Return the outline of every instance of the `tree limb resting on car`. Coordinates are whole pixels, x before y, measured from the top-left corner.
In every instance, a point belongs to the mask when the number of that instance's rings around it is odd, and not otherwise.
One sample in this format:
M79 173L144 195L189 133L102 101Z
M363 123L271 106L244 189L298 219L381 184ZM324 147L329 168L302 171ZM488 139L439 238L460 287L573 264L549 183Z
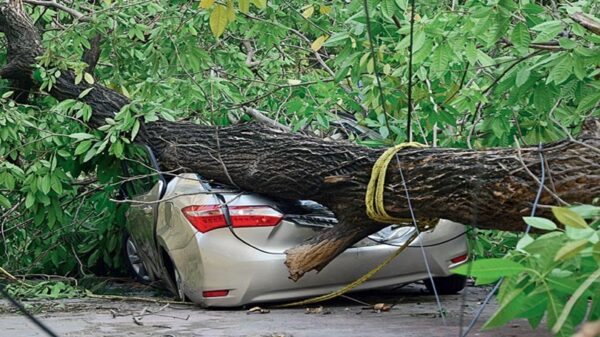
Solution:
M202 174L206 178L226 183L231 181L242 189L284 199L312 199L330 208L340 220L338 225L287 251L287 265L292 279L296 280L309 271L322 269L341 252L364 237L388 225L369 219L365 212L365 194L373 165L385 149L368 148L345 142L332 142L298 134L286 133L263 126L246 124L226 127L204 126L185 121L174 122L159 120L142 126L137 141L151 145L163 170L179 168ZM462 149L424 148L402 150L388 168L385 187L385 210L394 216L408 218L410 214L399 170L403 171L417 218L439 217L474 225L481 228L521 231L526 229L521 217L529 214L539 184L540 160L538 147L525 147L518 149L487 149L475 151ZM550 206L566 203L589 203L600 194L600 128L598 119L588 119L580 137L544 145L542 150L547 163L546 170L554 183L541 194L539 214L550 215ZM40 37L25 14L11 3L0 5L0 28L5 34L8 44L8 64L0 70L1 76L18 84L27 79L29 86L21 86L23 95L34 85L31 74L36 57L43 53ZM88 123L90 127L98 127L131 101L128 98L99 84L75 83L73 72L63 71L49 93L58 100L78 99L90 105L94 113ZM92 87L82 99L79 94Z

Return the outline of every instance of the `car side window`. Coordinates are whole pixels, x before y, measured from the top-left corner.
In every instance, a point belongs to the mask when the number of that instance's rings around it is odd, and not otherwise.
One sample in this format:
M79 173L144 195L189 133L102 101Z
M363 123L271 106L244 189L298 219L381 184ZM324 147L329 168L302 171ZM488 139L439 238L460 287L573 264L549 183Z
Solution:
M124 167L126 178L125 188L129 196L136 196L148 193L156 184L159 179L159 174L153 167L148 150L142 147L133 149L132 154L124 161Z

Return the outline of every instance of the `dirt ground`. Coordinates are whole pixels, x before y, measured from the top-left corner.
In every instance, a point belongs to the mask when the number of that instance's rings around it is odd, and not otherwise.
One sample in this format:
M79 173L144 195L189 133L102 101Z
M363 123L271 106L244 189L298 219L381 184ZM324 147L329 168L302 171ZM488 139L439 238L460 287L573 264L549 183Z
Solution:
M446 313L446 326L437 313L435 298L425 292L422 286L412 285L401 289L352 294L352 299L339 299L308 307L285 309L270 309L268 313L249 313L247 307L230 310L209 310L190 305L98 299L83 299L25 302L28 308L60 336L103 337L135 337L139 336L174 337L194 336L311 337L325 336L334 337L441 336L459 336L461 313L462 295L442 296L442 304ZM0 301L0 337L33 337L46 335L23 316L15 312L7 301ZM513 336L536 337L552 336L543 325L537 330L533 331L525 320L518 320L500 329L481 332L477 327L468 336L505 337ZM486 294L487 288L468 287L464 313L464 326L470 321ZM371 304L382 303L394 306L388 311L376 311L355 300ZM481 326L497 306L493 303L487 306L477 326Z

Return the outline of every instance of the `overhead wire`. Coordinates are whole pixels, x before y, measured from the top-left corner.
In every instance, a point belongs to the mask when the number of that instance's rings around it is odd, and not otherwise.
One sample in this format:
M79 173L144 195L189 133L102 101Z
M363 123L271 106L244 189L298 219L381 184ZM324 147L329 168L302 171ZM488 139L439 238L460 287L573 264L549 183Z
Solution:
M5 286L0 285L0 293L14 306L33 323L43 331L50 337L58 337L58 335L45 324L37 318L31 313L18 301L14 298L6 291Z
M415 0L410 0L411 8L410 30L409 57L408 105L407 130L406 138L409 142L401 145L399 150L406 146L402 146L410 143L412 136L411 120L412 118L412 64L415 9ZM374 48L374 41L371 26L371 22L368 7L367 0L363 0L363 4L366 17L367 32L370 44L371 56L373 60L374 72L379 91L380 104L381 104L385 118L386 125L389 130L389 123L385 103L385 99L377 66L377 59ZM428 276L432 286L439 312L443 322L444 326L447 326L445 315L435 284L427 258L422 239L419 240L420 246ZM418 237L420 233L414 213L407 185L401 167L397 151L391 152L389 149L386 153L394 154L398 163L399 170L404 188L412 222ZM367 199L367 209L370 206Z
M443 307L442 308L441 300L439 296L427 257L423 244L423 239L419 230L409 193L407 184L401 167L399 158L396 152L396 159L398 164L398 168L404 189L408 207L411 217L416 233L419 238L419 244L421 249L422 255L429 279L431 283L439 313L445 327L447 323Z
M407 111L407 115L406 138L408 142L412 141L412 117L413 107L412 103L413 71L413 63L412 65L413 53L414 24L415 16L415 0L411 0L410 3L411 6L409 38L409 50L408 73L408 88Z
M383 89L381 83L380 77L378 71L378 67L377 58L374 47L374 40L372 34L371 22L370 17L367 0L363 0L363 5L366 17L367 34L368 36L370 48L371 57L373 61L373 70L378 88L379 92L379 97L380 105L382 109L387 130L391 132L389 121L389 116L386 109L385 100Z
M540 143L538 146L538 150L540 161L540 182L539 187L532 205L531 213L530 213L532 217L535 216L539 202L543 189L545 185L545 158L543 152L543 145ZM493 294L497 291L504 279L502 276L495 285L489 292L484 300L478 309L473 318L467 327L464 333L463 333L458 336L462 337L466 337L473 328L479 319L484 309L492 298ZM528 224L524 235L528 235L532 227ZM461 325L461 333L462 331L462 323Z

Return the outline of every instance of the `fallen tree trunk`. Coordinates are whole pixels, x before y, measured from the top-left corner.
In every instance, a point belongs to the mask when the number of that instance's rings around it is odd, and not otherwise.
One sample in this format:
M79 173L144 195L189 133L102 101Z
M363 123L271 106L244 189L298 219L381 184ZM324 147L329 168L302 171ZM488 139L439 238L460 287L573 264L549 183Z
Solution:
M287 251L287 263L291 278L297 279L310 270L319 270L353 243L387 225L373 221L366 216L364 198L373 165L384 150L367 148L344 142L330 142L306 136L281 132L254 125L239 125L227 127L202 126L186 122L170 122L161 120L143 125L137 141L145 142L153 148L163 169L199 172L206 178L237 186L241 189L287 199L312 199L326 205L338 216L340 223L332 229L323 232L299 246ZM410 217L400 172L405 176L416 217L440 217L485 228L519 231L525 229L521 217L529 214L539 184L540 158L537 146L518 149L490 149L478 151L434 148L403 150L388 168L385 189L385 205L388 212L399 217ZM549 206L567 203L588 203L600 194L600 126L597 120L589 119L578 140L566 140L544 146L545 167L551 184L545 188L540 201L542 214L549 215ZM21 84L24 93L29 89L21 83L32 85L31 74L33 60L42 52L40 38L29 20L15 4L0 5L0 29L7 37L9 63L0 72L2 77ZM128 98L95 83L92 90L80 99L92 107L93 115L88 124L97 128L129 102ZM77 99L90 85L83 83L75 84L73 73L64 71L49 93L57 99Z

